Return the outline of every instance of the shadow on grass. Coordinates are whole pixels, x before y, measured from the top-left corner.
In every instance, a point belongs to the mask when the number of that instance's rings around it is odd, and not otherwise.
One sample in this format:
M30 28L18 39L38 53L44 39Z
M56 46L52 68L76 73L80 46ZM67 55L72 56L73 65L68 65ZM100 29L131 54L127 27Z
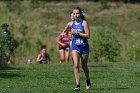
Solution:
M9 66L7 65L5 66L0 66L0 71L3 70L20 70L24 68L22 68Z
M22 75L11 72L0 72L0 78L14 78L25 77L25 75Z
M109 67L106 65L90 65L87 67Z
M126 87L121 87L119 88L94 88L90 90L126 90L130 88Z
M15 71L17 71L23 69L23 68L14 67L8 66L0 66L0 78L12 78L21 77L25 77L25 75L21 75L16 73Z

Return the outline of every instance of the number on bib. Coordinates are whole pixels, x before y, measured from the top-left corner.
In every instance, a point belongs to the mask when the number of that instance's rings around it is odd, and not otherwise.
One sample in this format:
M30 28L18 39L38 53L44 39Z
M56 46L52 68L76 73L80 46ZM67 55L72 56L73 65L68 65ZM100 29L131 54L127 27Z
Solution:
M83 39L76 39L76 45L82 45L83 43Z

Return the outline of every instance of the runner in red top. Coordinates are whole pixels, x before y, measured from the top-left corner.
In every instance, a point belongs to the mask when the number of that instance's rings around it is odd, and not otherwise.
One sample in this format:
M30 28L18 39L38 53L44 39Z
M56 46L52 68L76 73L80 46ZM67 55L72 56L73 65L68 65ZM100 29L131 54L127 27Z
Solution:
M66 61L67 64L69 61L70 47L70 38L69 33L67 30L66 32L62 32L57 38L57 42L59 45L60 61L60 64L65 61Z
M70 42L69 38L71 38L67 35L61 35L61 43L62 43L64 44L59 44L59 50L62 49L67 50L65 49L69 48L69 40Z

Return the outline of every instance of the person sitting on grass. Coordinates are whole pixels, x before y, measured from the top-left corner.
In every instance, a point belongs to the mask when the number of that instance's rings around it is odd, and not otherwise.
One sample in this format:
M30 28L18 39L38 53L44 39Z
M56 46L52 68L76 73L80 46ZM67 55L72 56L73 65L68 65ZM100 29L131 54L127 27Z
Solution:
M41 50L37 57L36 62L36 63L45 64L50 64L50 57L48 53L47 52L46 46L44 44L42 47L41 45Z

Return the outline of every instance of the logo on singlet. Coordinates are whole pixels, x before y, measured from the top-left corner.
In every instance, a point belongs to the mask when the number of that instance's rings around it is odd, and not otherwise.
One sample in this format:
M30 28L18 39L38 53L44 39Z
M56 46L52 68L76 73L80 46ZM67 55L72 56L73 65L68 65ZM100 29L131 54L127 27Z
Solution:
M80 45L84 44L83 39L81 38L77 38L76 41L76 45Z

